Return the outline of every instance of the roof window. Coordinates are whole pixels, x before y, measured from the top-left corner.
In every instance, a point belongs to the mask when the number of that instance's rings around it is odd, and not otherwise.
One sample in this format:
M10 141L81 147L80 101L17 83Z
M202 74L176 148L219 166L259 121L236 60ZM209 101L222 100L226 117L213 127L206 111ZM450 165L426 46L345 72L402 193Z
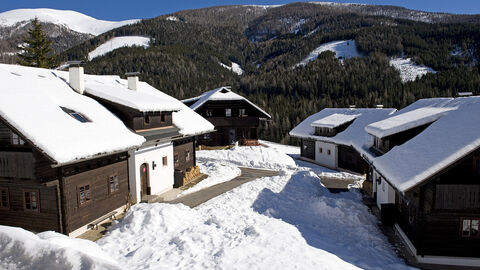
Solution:
M61 107L62 110L73 118L82 123L91 122L91 120L90 120L82 114L64 107Z

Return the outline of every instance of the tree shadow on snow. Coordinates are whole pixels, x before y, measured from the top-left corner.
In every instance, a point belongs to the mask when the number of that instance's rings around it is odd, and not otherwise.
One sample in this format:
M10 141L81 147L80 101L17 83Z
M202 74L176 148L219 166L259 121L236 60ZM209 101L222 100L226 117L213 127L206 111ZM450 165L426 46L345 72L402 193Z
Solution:
M373 269L386 269L404 269L408 267L397 257L387 239L380 231L376 217L369 213L368 208L362 203L360 191L354 189L347 192L333 194L320 184L320 180L317 175L317 170L325 172L321 167L315 166L312 171L305 168L294 173L291 178L280 193L275 193L268 189L263 189L252 206L256 212L284 221L296 227L309 245L315 248L321 249L336 255L343 260L360 268Z

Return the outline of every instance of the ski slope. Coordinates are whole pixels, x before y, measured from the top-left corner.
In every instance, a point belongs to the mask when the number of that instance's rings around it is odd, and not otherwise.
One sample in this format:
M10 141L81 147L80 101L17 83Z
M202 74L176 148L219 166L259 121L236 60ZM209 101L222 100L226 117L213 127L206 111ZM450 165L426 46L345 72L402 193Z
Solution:
M356 47L355 40L343 40L339 41L334 41L327 43L321 45L314 50L306 57L301 61L295 65L295 67L304 66L313 61L316 60L321 53L327 51L331 51L335 53L336 58L343 60L343 59L347 59L355 57L362 57L363 55L358 51Z
M114 50L124 47L130 47L135 46L149 48L150 38L146 37L136 36L125 36L123 37L115 37L104 43L88 54L89 61L97 57L102 56Z
M403 83L414 81L419 78L420 78L428 73L436 73L436 71L431 68L424 66L419 65L414 62L409 58L391 58L390 61L390 65L392 66L400 72L400 76Z
M40 8L36 9L16 9L0 13L0 26L14 26L18 24L26 24L30 21L35 18L42 22L46 22L64 26L77 32L95 35L99 35L112 29L120 27L124 25L136 23L141 20L136 19L121 21L111 21L99 20L78 12L69 10L60 10L44 8Z

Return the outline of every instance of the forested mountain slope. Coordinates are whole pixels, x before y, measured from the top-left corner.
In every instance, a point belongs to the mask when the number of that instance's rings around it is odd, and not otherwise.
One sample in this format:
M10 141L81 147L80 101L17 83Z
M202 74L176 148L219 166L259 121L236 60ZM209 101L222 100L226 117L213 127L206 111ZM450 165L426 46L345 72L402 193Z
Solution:
M381 7L358 5L295 3L282 6L230 6L184 11L147 20L112 30L71 49L60 55L59 60L86 59L88 53L113 37L131 35L151 37L149 48L134 47L118 49L86 63L86 72L93 73L122 75L129 71L140 71L142 80L149 82L159 89L180 99L196 96L204 91L224 85L229 85L268 111L274 118L261 129L261 138L285 143L291 140L286 136L290 129L308 115L325 107L342 107L351 105L372 107L379 104L389 107L401 108L419 98L435 96L452 96L459 92L468 91L480 94L480 77L478 67L480 36L480 29L477 23L479 16L468 16L417 12L395 7ZM316 60L301 67L294 66L321 44L332 41L354 39L358 49L365 57L338 59L328 51L321 54ZM393 68L388 61L393 57L410 57L416 64L428 66L436 71L413 81L402 82L399 71ZM219 63L230 66L237 62L245 72L241 75L231 72Z

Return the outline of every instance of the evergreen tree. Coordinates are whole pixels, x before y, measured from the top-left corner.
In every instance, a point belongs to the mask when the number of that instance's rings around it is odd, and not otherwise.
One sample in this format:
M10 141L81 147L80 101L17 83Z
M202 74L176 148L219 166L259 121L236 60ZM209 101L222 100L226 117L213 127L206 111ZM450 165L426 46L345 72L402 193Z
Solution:
M32 20L32 28L28 32L28 37L24 38L23 43L25 43L18 48L22 50L18 55L19 58L18 63L25 66L30 66L44 68L50 68L54 66L54 58L51 54L52 48L51 50L52 41L47 39L37 18Z

